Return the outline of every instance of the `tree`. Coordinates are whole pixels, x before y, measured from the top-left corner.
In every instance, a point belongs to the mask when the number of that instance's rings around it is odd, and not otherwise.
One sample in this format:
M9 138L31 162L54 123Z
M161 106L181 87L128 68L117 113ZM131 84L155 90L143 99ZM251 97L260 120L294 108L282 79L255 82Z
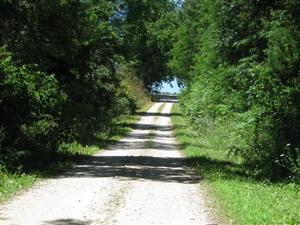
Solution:
M124 54L127 60L131 61L137 69L139 76L150 89L153 84L158 84L163 80L171 79L172 75L167 65L170 51L173 41L173 32L176 27L176 4L168 0L156 1L142 1L137 0L133 1L124 1L124 7L127 13L127 15L122 26L122 30L124 37Z
M221 130L226 128L226 136L228 152L244 157L244 165L254 173L274 179L291 175L299 176L300 141L299 133L300 129L299 74L300 57L299 20L299 1L264 1L224 0L204 1L186 0L183 5L179 22L180 26L176 32L176 41L171 52L172 57L170 66L186 84L187 88L184 93L182 102L186 113L197 129L203 130L208 129L208 124L215 124L210 127Z

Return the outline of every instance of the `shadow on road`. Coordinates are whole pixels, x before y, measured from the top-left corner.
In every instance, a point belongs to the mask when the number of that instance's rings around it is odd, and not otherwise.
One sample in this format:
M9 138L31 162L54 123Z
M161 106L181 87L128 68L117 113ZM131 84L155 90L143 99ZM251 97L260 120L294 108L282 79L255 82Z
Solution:
M177 95L175 95L169 94L171 95L165 94L151 94L152 101L155 102L173 103L178 102L177 97Z
M74 219L58 219L56 220L46 221L42 224L45 225L59 225L57 224L62 225L86 225L91 224L92 221L85 221Z
M180 116L183 114L179 113L168 113L170 114L166 113L150 112L138 112L135 114L143 116L160 116L167 117L176 116Z
M187 165L187 160L182 158L167 158L144 156L92 156L77 165L71 170L62 174L57 178L86 177L122 177L131 180L141 179L142 180L150 180L164 182L175 182L191 184L199 182L199 178L195 171Z
M199 182L199 177L193 169L188 165L187 160L178 156L174 157L171 153L169 157L151 156L147 155L147 150L153 153L157 151L154 155L159 154L158 151L165 152L163 151L173 152L178 151L179 147L174 141L172 141L171 125L155 124L149 124L138 124L134 125L134 130L122 140L106 148L108 152L119 151L115 155L110 153L107 155L99 155L88 157L68 171L57 177L60 178L66 178L81 177L79 178L92 177L98 178L105 177L110 177L123 178L127 180L148 180L164 182L174 182L186 184L196 183ZM143 116L165 116L170 117L170 114L156 113L147 113ZM157 136L153 139L149 138L149 134L151 131L155 131ZM149 148L149 142L151 142L151 146ZM146 155L138 156L142 153Z

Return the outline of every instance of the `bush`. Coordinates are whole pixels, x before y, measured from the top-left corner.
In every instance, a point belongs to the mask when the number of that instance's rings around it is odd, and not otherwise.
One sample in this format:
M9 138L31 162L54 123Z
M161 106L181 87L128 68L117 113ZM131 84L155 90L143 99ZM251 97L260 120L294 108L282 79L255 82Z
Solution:
M2 127L1 132L1 156L6 155L2 152L10 152L10 156L15 154L17 161L24 156L31 156L37 153L42 154L55 149L61 141L61 135L59 131L58 126L60 107L66 100L66 95L60 91L57 80L53 76L35 70L34 66L26 66L18 67L13 64L10 55L2 48L0 54L0 70L1 78L0 100L1 104L0 113L0 119Z
M195 128L211 135L222 135L226 141L227 151L232 157L242 157L247 171L256 176L269 178L274 180L292 177L299 180L300 121L300 16L300 4L296 1L237 1L233 0L227 1L222 0L202 2L188 0L183 4L180 28L177 30L178 39L172 51L172 60L170 64L176 73L186 72L180 76L187 86L181 98L181 103L187 116ZM194 14L198 15L197 20L192 19ZM180 52L188 52L190 56L186 56Z

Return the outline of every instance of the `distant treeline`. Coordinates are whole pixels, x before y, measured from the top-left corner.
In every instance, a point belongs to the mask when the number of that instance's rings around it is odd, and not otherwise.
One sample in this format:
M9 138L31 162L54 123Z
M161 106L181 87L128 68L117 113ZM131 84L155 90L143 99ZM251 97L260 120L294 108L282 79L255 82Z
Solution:
M27 0L0 0L0 169L11 169L17 167L27 161L34 161L49 157L57 151L62 143L76 141L83 141L96 135L98 131L109 130L110 122L118 115L134 111L137 106L142 104L145 90L141 90L143 85L149 89L153 85L163 80L169 79L168 57L167 55L172 43L171 28L175 23L176 4L167 0L154 1L126 0L122 1L92 0L81 1L77 0L39 0L35 1Z
M172 58L170 65L177 74L187 86L181 98L181 102L188 117L196 128L202 132L209 132L213 135L221 135L228 153L232 157L240 158L251 175L268 177L272 179L287 178L299 178L300 172L300 11L300 2L296 0L264 1L254 0L185 0L178 19L179 27L176 31L176 42L171 52Z

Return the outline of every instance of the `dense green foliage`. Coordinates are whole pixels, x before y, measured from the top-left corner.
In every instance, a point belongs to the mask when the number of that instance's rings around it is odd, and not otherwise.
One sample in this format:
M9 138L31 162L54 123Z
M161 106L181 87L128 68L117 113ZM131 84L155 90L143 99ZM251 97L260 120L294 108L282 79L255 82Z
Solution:
M158 85L163 80L169 80L173 78L172 74L167 64L169 60L169 52L172 46L174 37L173 33L177 26L177 6L174 1L164 0L155 1L151 0L126 0L123 6L123 10L127 12L127 16L121 26L124 33L124 54L128 60L132 63L137 70L138 75L144 82L148 89L153 85Z
M253 175L268 177L272 179L291 177L299 180L300 170L300 8L299 1L290 0L278 1L214 0L210 1L185 0L179 18L179 27L176 32L176 42L172 50L172 58L169 64L186 85L181 101L186 114L194 126L203 133L215 131L222 136L226 145L227 154L232 157L241 158L249 173Z
M118 100L116 93L118 81L114 67L115 47L117 40L116 34L109 22L109 17L112 13L112 4L101 1L97 7L92 1L81 2L77 1L27 1L1 1L1 44L5 46L5 50L1 49L1 129L3 137L1 141L1 158L6 164L15 166L35 157L40 160L44 157L49 157L49 153L53 153L62 142L91 136L109 120L109 113L115 112L114 107ZM10 57L5 51L13 52ZM16 161L10 164L7 159Z
M0 123L0 169L14 170L25 164L43 164L45 160L55 157L56 153L64 143L77 141L84 145L105 132L109 135L112 121L121 114L129 114L149 100L142 85L150 87L153 83L166 78L168 73L159 73L166 67L166 54L171 45L166 30L167 17L175 10L172 3L167 0L156 3L152 1L135 1L124 1L88 0L84 1L60 0L47 1L43 0L34 1L28 0L0 0ZM156 67L155 77L148 79L147 69L132 62L134 57L140 53L138 46L144 46L148 56L138 57L138 64ZM141 18L137 17L133 18L132 7L136 7L135 12L153 13L153 17L149 21L148 14ZM143 34L143 42L135 42L134 36L140 39L137 34ZM155 51L151 52L152 47L157 46ZM161 2L169 7L162 7ZM142 30L147 25L147 30ZM167 38L169 42L165 44Z
M1 129L1 155L0 159L9 164L10 161L14 161L29 155L29 153L46 152L50 151L58 146L60 140L59 119L60 106L66 102L66 95L59 90L59 85L54 76L45 74L27 66L17 67L12 64L10 56L6 52L1 52L0 59L1 88L0 93L1 109L0 113Z

